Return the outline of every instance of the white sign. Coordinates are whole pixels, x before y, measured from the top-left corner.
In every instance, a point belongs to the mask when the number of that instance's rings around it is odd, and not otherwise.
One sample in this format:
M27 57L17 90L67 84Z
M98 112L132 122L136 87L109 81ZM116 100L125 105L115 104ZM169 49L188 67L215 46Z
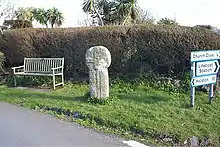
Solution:
M215 75L209 75L207 76L197 77L193 77L191 81L191 84L193 87L205 85L212 84L216 83L217 76Z
M191 62L195 62L207 60L213 60L220 59L220 50L210 50L208 51L197 51L191 52Z
M217 74L217 73L219 69L219 64L218 60L213 60L213 61L197 62L196 65L196 71L195 69L196 73L196 76L199 76L213 74Z

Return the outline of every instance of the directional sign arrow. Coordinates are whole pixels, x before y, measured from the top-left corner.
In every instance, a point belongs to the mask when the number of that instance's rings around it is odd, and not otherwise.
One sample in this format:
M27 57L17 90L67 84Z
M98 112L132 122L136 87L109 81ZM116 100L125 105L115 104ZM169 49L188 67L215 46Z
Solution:
M217 76L215 75L206 75L208 76L194 77L192 78L191 83L191 84L193 87L205 85L212 84L216 83Z
M213 61L198 62L197 61L196 66L195 73L196 71L196 76L202 76L206 75L215 74L218 72L220 67L219 68L219 64L218 60L211 60Z
M192 85L195 85L194 81L196 80L194 79L192 79Z
M219 69L219 62L217 60L215 63L216 68L215 69L214 71L216 74Z

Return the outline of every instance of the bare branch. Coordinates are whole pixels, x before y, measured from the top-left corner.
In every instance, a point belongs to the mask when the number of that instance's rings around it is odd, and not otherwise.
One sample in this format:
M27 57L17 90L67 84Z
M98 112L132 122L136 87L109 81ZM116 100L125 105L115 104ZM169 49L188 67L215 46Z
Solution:
M13 17L14 11L14 5L13 4L8 1L10 0L0 0L0 19L11 19Z

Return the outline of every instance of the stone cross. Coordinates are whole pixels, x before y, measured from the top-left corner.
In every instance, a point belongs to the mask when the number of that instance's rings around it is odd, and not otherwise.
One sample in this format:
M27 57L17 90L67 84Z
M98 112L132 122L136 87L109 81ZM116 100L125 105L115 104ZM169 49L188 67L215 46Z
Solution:
M102 46L94 46L87 50L86 55L86 65L87 65L89 69L89 73L90 91L90 96L96 98L100 99L101 98L105 98L109 97L109 82L108 67L110 66L111 62L111 55L109 51L106 47Z

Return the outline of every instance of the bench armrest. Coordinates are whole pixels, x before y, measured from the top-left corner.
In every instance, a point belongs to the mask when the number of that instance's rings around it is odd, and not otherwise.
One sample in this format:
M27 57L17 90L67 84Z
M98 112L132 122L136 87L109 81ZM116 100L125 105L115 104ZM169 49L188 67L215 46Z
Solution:
M21 68L24 68L24 64L23 66L12 67L13 70Z
M16 69L20 69L25 67L23 66L18 66L16 67L12 67L13 73L14 75L16 73Z
M50 69L54 70L59 69L64 67L62 66L53 68Z
M63 73L63 66L58 67L52 68L51 68L54 76L55 72L56 70L58 73ZM61 69L61 71L59 70L57 69ZM59 71L57 71L57 70L58 70Z

